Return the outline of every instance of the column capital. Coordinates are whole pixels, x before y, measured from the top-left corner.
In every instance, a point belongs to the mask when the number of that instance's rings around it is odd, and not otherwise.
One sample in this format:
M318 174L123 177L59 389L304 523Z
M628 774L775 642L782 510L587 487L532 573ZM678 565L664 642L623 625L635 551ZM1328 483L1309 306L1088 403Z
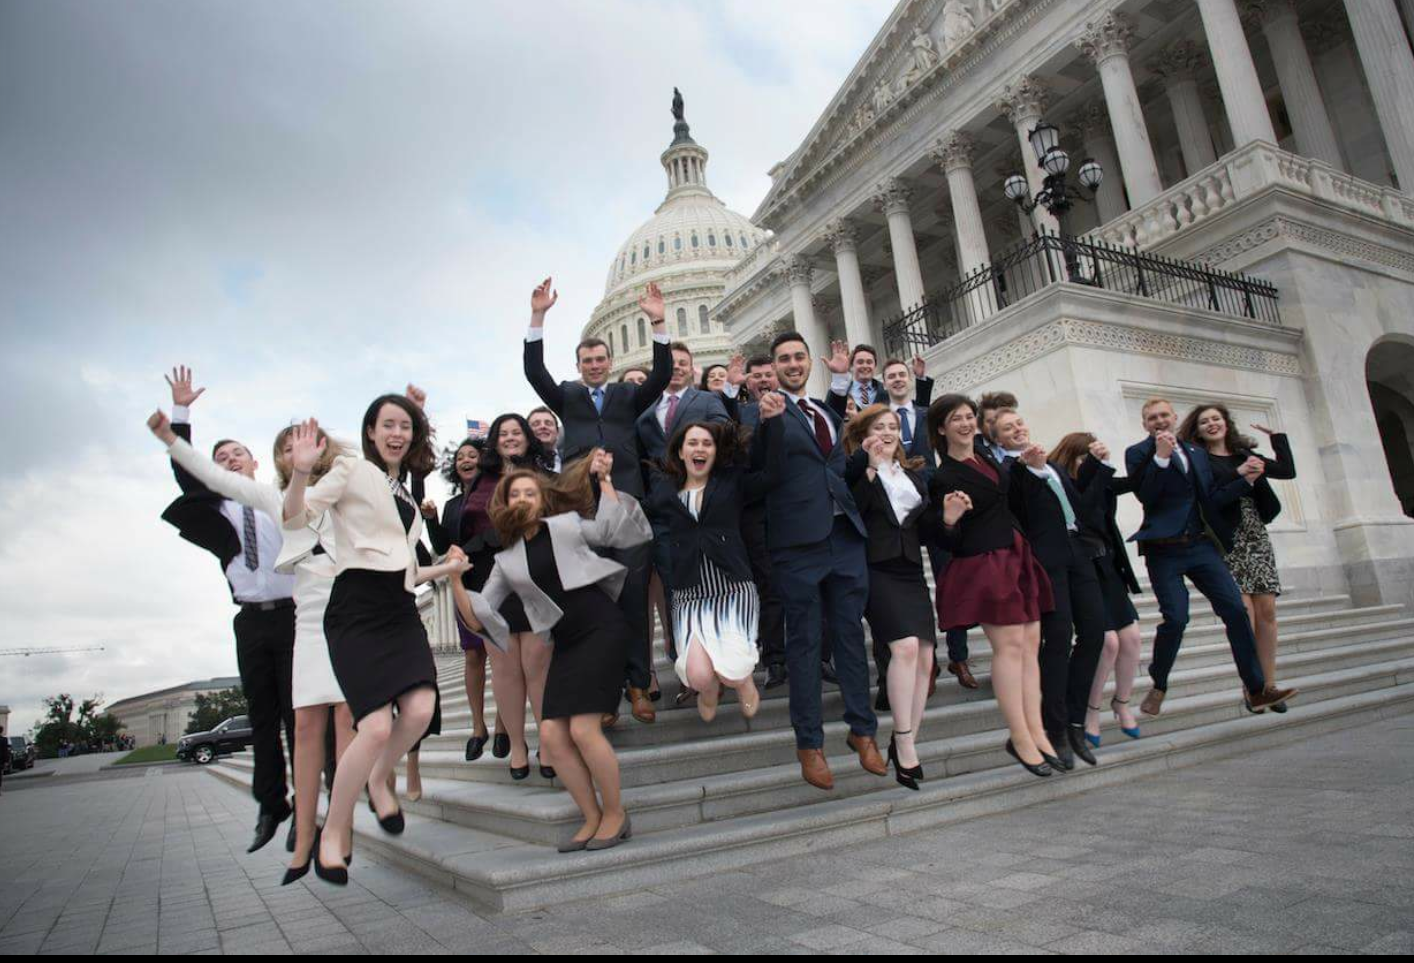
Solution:
M1351 38L1341 23L1343 17L1327 16L1321 18L1301 22L1300 28L1310 56L1319 56L1347 42Z
M1033 75L1025 75L1003 89L999 95L996 104L997 109L1005 114L1014 125L1019 125L1039 119L1050 102L1050 92L1043 82Z
M1245 25L1260 28L1285 19L1296 19L1298 14L1291 0L1245 0L1241 10L1241 15Z
M894 177L882 182L878 187L874 196L875 207L888 215L898 213L908 213L908 204L911 191L910 187L900 178Z
M1082 34L1075 45L1097 65L1116 56L1126 56L1136 35L1136 30L1131 20L1121 13L1109 12L1097 20L1086 23Z
M930 152L932 159L946 172L962 168L972 169L975 153L975 142L971 135L963 131L951 131L938 140Z
M1170 84L1183 81L1194 80L1210 66L1210 61L1202 46L1191 40L1182 40L1170 46L1162 53L1150 62L1150 70Z
M848 218L839 218L828 223L824 230L823 237L830 245L834 252L851 251L856 250L857 240L857 232L853 223Z
M800 255L789 255L782 260L781 271L787 278L791 286L804 285L808 287L811 282L813 273L813 266L808 258Z

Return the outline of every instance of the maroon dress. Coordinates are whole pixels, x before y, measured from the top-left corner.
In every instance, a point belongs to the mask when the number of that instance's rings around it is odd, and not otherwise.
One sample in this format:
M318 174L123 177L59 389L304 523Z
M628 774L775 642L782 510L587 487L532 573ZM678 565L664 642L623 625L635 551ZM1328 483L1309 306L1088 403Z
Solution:
M940 629L969 628L975 625L1013 625L1039 621L1042 614L1055 608L1050 579L1020 531L1016 530L1010 547L968 556L953 556L946 569L936 595ZM974 457L961 463L997 484L999 477L993 468Z

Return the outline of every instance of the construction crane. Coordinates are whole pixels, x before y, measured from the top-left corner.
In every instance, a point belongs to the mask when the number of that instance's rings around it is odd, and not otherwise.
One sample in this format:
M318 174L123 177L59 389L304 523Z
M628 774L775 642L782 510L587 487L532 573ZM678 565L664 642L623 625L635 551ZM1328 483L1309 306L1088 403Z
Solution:
M104 651L104 646L90 646L88 647L58 647L36 648L4 649L0 651L0 656L18 656L45 655L63 653Z

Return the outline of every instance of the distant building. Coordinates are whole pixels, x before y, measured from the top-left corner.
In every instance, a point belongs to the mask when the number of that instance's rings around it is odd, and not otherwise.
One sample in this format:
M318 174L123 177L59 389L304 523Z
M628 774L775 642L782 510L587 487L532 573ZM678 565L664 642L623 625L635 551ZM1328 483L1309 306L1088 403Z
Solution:
M196 710L196 695L242 687L239 677L219 677L206 680L194 681L121 700L108 706L106 711L118 718L123 731L134 737L137 747L154 745L164 741L175 742L183 735Z
M10 730L9 719L11 711L9 707L5 705L0 705L0 729L3 729L6 735L11 735Z

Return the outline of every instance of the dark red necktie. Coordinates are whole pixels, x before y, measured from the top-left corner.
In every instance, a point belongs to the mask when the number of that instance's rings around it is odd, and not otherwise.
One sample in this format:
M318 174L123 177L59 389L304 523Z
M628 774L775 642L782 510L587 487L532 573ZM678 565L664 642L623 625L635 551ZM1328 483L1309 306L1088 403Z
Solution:
M824 418L806 399L800 399L798 403L803 412L812 420L816 440L822 454L827 457L834 446L829 427Z

